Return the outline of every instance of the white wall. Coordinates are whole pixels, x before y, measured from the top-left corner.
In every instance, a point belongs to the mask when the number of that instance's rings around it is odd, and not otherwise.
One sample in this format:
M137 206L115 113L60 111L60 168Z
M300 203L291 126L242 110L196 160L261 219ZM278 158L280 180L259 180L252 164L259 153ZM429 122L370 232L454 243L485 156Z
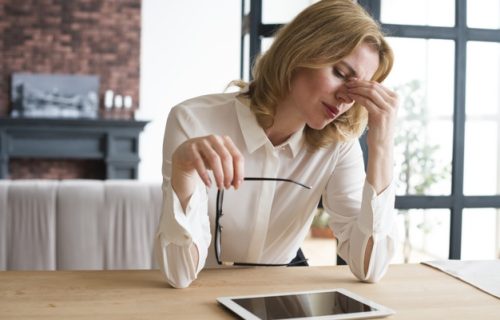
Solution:
M240 13L242 1L234 0L142 0L140 104L137 118L151 121L140 136L140 152L139 179L147 181L161 181L162 142L166 118L171 107L184 100L202 94L222 92L230 81L239 78L240 37L241 23Z

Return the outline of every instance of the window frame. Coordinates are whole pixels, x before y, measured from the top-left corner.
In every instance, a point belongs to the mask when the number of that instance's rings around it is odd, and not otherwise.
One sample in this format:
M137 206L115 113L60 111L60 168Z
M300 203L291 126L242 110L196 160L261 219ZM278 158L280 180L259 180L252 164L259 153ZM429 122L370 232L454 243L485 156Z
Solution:
M464 195L464 154L466 111L465 105L466 101L466 77L467 43L471 41L490 42L500 43L500 33L498 29L485 29L471 28L467 26L467 0L455 0L455 27L390 24L380 22L381 10L381 0L357 0L378 22L386 34L391 37L425 39L438 39L451 40L455 43L453 111L453 135L451 183L451 194L439 196L415 195L408 195L396 196L395 208L404 210L409 209L450 209L450 217L449 259L460 259L462 242L462 218L464 209L475 208L500 208L500 195L482 195L470 196ZM240 75L242 80L246 74L248 79L252 79L251 70L255 57L260 53L262 38L269 37L282 25L278 24L262 24L262 0L242 0L242 23L241 62ZM250 70L244 70L243 64L245 48L243 38L247 33L249 37L249 52ZM250 10L246 15L245 8L246 1L250 1ZM366 152L366 144L361 138L362 146Z

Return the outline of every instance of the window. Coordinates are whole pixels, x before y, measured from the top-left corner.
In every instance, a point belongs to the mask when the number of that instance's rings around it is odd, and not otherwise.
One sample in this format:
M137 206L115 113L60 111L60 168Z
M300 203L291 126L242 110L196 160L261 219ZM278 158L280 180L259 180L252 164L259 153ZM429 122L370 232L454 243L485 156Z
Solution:
M412 0L382 0L380 4L381 6L380 22L385 23L408 25L444 26L454 26L455 22L455 0L422 0L418 1Z
M500 91L500 1L494 0L358 0L381 24L396 55L395 67L385 84L399 92L401 98L400 121L396 143L398 182L396 205L401 239L401 250L396 261L409 262L436 259L483 259L500 258ZM272 42L272 33L279 25L313 1L299 0L292 1L287 14L274 16L267 10L263 21L262 7L269 11L272 4L283 7L282 1L262 0L242 0L250 5L250 12L244 32L250 34L247 46L250 61ZM242 69L242 77L249 74L249 63L246 70Z
M466 114L465 139L464 151L465 155L464 164L464 193L468 195L500 195L500 92L497 88L500 88L500 43L489 42L469 41L467 45L467 53L466 102L465 106Z

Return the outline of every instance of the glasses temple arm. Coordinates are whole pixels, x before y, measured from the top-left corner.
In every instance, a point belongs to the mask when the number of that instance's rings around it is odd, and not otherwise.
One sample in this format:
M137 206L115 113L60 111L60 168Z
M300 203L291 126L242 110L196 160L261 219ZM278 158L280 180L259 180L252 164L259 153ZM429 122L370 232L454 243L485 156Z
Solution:
M249 181L277 181L290 182L305 188L307 189L311 189L311 186L308 186L299 182L290 179L282 178L277 178L259 177L245 177L244 180Z

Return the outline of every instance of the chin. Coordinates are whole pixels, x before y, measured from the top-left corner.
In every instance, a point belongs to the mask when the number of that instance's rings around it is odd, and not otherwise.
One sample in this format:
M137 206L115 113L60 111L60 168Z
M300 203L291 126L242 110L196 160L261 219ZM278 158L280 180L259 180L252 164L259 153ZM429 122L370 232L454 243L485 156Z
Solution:
M328 121L326 121L311 123L307 123L307 125L311 128L315 130L321 130L325 128L328 125L334 121L332 120Z

